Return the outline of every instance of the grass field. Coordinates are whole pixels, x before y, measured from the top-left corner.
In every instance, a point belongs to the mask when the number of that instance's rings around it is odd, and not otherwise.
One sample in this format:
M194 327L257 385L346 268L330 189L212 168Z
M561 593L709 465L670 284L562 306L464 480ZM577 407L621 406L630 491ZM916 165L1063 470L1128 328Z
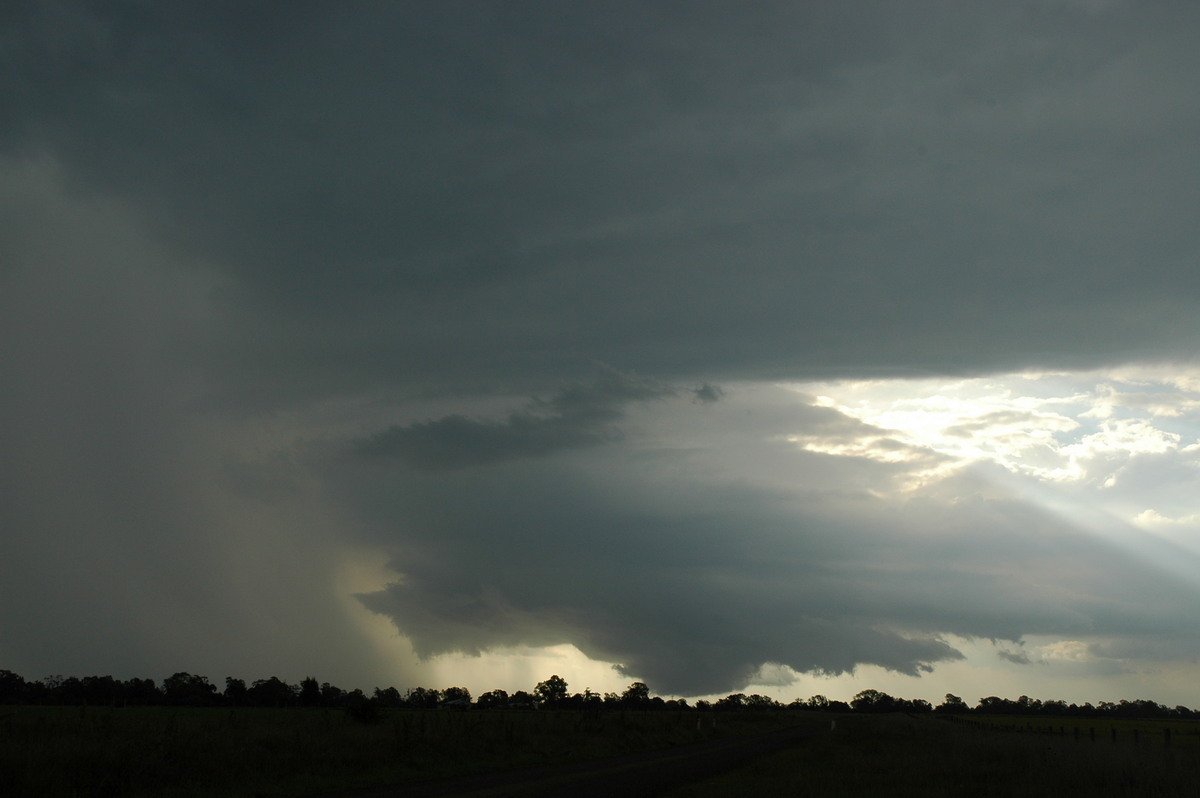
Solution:
M663 748L713 738L753 734L800 723L820 730L802 743L720 776L678 788L676 798L736 795L1042 796L1097 795L1192 796L1200 782L1200 725L1193 722L1057 718L1050 720L991 716L954 719L903 715L825 715L801 712L673 712L389 711L373 723L358 723L341 710L148 708L0 707L0 766L6 794L25 796L155 796L189 798L208 796L297 796L603 757Z
M200 798L204 796L294 796L632 753L708 739L767 731L796 721L788 713L756 713L453 711L394 710L384 713L377 723L359 723L340 710L302 709L258 709L27 707L0 707L0 773L4 774L5 794L17 796L161 796L165 798Z
M930 717L887 716L839 717L836 729L803 745L761 759L748 766L671 792L672 798L713 798L732 795L775 796L888 796L932 798L955 796L1088 796L1194 796L1200 783L1200 747L1194 739L1195 724L1186 724L1174 733L1171 747L1140 734L1140 744L1134 744L1132 734L1119 735L1117 744L1098 728L1105 720L1063 718L1066 735L998 729L1015 726L1016 719L994 718L996 729ZM1076 740L1070 729L1087 724L1098 727L1096 743L1085 734ZM1129 733L1137 721L1117 721ZM1152 721L1141 721L1141 727L1163 726ZM1020 718L1020 729L1025 729L1026 719Z

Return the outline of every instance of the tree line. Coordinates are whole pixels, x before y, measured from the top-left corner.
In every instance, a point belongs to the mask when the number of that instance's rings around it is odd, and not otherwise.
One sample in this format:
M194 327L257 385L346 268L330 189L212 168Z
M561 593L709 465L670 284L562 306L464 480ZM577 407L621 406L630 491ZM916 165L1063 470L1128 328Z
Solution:
M474 698L465 687L451 687L439 690L416 686L402 693L395 687L377 688L369 696L360 689L345 690L310 676L293 685L273 676L247 684L242 678L226 677L223 690L203 676L180 671L158 683L148 678L115 679L111 676L64 677L55 675L31 682L10 671L0 669L0 705L251 707L285 708L294 707L342 708L359 713L401 708L598 710L609 709L729 711L756 710L795 710L842 713L880 713L903 712L912 714L1060 716L1200 719L1200 711L1181 706L1172 708L1147 700L1075 704L1057 700L1036 700L1023 695L1014 700L988 696L972 707L960 697L948 693L937 707L925 700L897 698L872 688L860 691L849 703L819 695L785 704L764 695L735 693L714 701L698 700L691 706L684 698L666 699L651 694L646 684L637 680L621 693L570 692L566 681L556 673L529 691L490 690Z

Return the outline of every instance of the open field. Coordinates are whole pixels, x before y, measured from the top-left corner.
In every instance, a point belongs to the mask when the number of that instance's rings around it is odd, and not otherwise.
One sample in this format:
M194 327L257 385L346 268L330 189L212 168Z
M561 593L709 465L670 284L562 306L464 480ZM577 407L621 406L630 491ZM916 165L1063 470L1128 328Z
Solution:
M870 715L838 718L836 730L805 739L804 744L758 759L751 764L670 792L671 798L713 798L730 795L877 796L1024 796L1194 796L1200 780L1200 747L1194 743L1165 746L1161 738L1152 744L1133 744L1131 733L1114 743L1099 731L1102 720L1064 718L1067 735L994 730L929 716ZM1097 743L1085 736L1076 741L1069 729L1090 723L1097 726ZM1159 724L1154 721L1140 721L1143 728Z
M1081 795L1193 795L1200 780L1200 738L1196 722L1083 718L1036 719L996 716L953 718L925 715L836 715L802 712L577 712L392 710L365 724L336 709L4 707L0 709L0 767L8 794L47 796L176 796L180 798L327 795L382 787L406 783L426 794L458 794L453 779L489 774L513 773L487 782L486 794L538 794L535 782L585 785L629 783L634 786L651 768L664 788L638 794L667 794L682 798L729 795L1056 796ZM688 745L764 735L791 727L787 744L755 743L724 761L716 748L689 750ZM670 753L651 763L648 752L665 749Z
M454 711L392 710L373 723L357 723L341 710L305 709L10 707L0 707L0 772L5 773L7 794L48 796L172 796L183 798L210 796L296 796L616 756L709 740L766 732L799 722L793 713Z
M976 715L956 718L958 722L967 723L983 729L1061 736L1103 742L1132 743L1138 745L1180 747L1200 752L1200 722L1192 720L1092 717L1042 717L991 715Z

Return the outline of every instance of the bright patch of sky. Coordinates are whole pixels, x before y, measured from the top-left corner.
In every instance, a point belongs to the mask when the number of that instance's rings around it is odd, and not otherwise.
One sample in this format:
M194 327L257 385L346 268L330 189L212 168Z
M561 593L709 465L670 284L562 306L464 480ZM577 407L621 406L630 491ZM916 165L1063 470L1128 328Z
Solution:
M1112 493L1111 509L1128 519L1159 524L1177 519L1179 495L1168 500L1170 510L1154 506L1136 508L1127 492L1118 490L1124 483L1141 485L1143 473L1168 457L1176 470L1174 480L1192 480L1200 453L1200 394L1195 373L1180 370L1175 373L1130 370L1111 374L1085 373L1018 374L962 379L836 382L797 385L794 389L814 396L814 405L832 408L875 429L850 441L841 436L793 436L793 440L809 451L866 457L884 462L913 461L923 456L938 455L932 465L912 473L911 489L970 463L990 460L1011 472L1044 482L1093 488L1103 503L1106 492Z

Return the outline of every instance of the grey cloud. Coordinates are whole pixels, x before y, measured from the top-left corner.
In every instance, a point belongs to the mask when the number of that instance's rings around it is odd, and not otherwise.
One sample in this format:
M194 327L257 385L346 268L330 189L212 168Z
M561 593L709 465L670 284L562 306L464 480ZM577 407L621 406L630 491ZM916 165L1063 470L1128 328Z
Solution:
M705 383L698 387L691 390L693 395L697 401L704 403L710 403L719 401L725 393L720 386Z
M394 549L395 584L361 597L365 606L394 620L422 656L508 645L569 642L666 692L694 695L741 687L764 662L782 663L800 671L842 673L868 662L913 675L962 656L941 635L1017 640L1028 634L1116 634L1154 637L1193 622L1179 612L1195 589L1086 535L1006 489L1003 474L981 468L941 487L958 497L954 504L921 494L907 500L883 500L845 489L854 481L837 479L841 489L820 486L831 458L791 448L770 466L791 489L751 488L738 474L698 470L695 452L668 448L648 458L634 438L618 448L580 450L552 465L502 465L490 470L431 473L410 480L361 462L338 480L354 487L349 497L380 543ZM677 398L647 411L668 415L711 410ZM686 467L691 483L676 483L674 473ZM713 450L716 464L738 453Z
M786 435L859 438L876 431L832 411L753 399L744 385L771 380L976 373L1013 367L1097 366L1140 357L1190 357L1198 334L1200 155L1196 149L1199 10L1191 4L1117 4L1091 11L1065 4L701 3L92 4L17 0L0 11L0 199L0 279L4 485L4 607L47 606L45 615L8 613L4 655L43 663L62 649L37 631L60 622L114 662L123 647L160 662L195 651L221 661L205 641L221 634L248 664L283 649L335 662L336 654L305 637L305 616L368 662L329 594L336 557L359 544L392 551L397 585L365 594L363 604L394 619L422 653L567 639L669 690L726 689L768 661L836 673L868 661L909 673L957 656L940 633L1012 638L1038 631L1151 636L1192 629L1193 592L1036 506L986 468L889 504L880 500L917 466L803 452ZM507 396L544 396L505 416L470 415L460 405ZM98 595L129 611L122 627L102 640ZM1134 486L1151 480L1164 459L1136 461L1124 476ZM294 552L295 566L273 577L273 551ZM622 370L579 380L595 360Z
M1031 661L1027 653L1023 651L1013 651L1002 649L996 652L998 657L1014 664L1023 665L1031 664Z
M1183 8L1084 10L1022 8L759 3L751 7L476 3L452 8L405 2L385 6L123 7L30 3L14 10L4 104L14 122L0 138L10 156L50 153L82 184L137 205L154 234L201 257L234 282L224 299L230 335L220 352L232 395L282 404L306 394L401 385L415 390L552 379L593 358L669 379L918 371L972 371L1016 365L1104 363L1147 352L1183 352L1195 333L1196 272L1180 253L1194 251L1197 156L1190 143L1197 119L1187 76L1200 68L1190 37L1196 12Z
M631 402L661 398L674 393L671 388L601 367L599 377L590 384L577 384L562 390L547 401L534 401L526 410L511 414L503 421L470 419L460 415L403 426L395 426L375 434L358 445L359 451L370 456L398 456L424 468L459 468L521 458L544 456L560 451L596 445L617 440L620 435L613 425L623 417L624 407Z

